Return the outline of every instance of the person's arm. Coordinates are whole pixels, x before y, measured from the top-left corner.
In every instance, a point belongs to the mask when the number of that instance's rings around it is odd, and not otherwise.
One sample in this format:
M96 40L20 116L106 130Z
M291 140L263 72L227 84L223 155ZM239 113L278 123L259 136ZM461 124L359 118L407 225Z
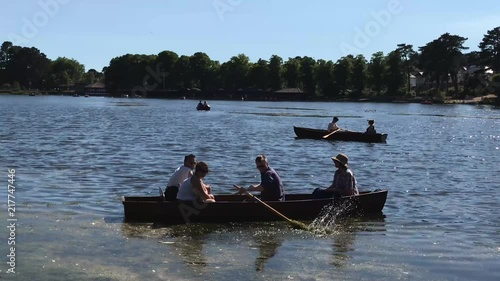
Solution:
M202 183L201 179L195 179L193 176L191 179L191 185L192 183L194 193L198 196L204 201L210 199L214 200L213 199L213 196L209 195L205 187L203 181Z
M261 184L257 184L259 185L250 185L250 187L245 190L249 191L257 191L262 192L264 190Z

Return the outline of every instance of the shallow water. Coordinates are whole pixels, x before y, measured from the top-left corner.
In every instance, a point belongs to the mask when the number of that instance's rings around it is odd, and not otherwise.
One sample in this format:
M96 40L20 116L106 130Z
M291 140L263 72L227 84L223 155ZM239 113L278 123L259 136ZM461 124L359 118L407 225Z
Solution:
M212 112L194 111L197 101L177 100L0 96L0 175L3 179L1 220L7 226L7 168L16 169L16 275L6 275L8 250L7 239L0 243L1 277L23 280L228 280L330 280L334 277L340 280L499 280L500 246L499 186L500 176L500 110L488 106L350 103L247 102L210 101ZM212 170L206 179L216 193L232 192L232 184L248 185L258 182L258 173L253 164L256 155L264 152L284 180L287 192L311 192L315 187L327 187L333 176L332 157L340 152L346 153L361 190L389 189L388 199L381 218L357 220L333 220L328 234L295 230L283 222L248 224L167 226L123 223L122 195L156 195L159 187L164 187L172 171L181 164L184 155L194 153L198 160L206 161ZM296 140L291 126L325 128L333 115L339 116L341 128L364 131L367 119L375 119L377 131L390 134L385 144ZM3 226L2 237L9 237Z

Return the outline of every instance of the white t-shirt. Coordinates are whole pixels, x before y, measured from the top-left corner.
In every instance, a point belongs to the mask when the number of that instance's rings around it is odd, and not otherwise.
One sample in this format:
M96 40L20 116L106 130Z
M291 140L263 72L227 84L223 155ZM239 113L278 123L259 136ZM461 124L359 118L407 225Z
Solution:
M332 122L330 123L329 123L328 127L328 131L331 132L332 132L339 129L340 128L336 125L337 124Z
M178 193L177 194L177 199L179 200L188 201L192 201L196 200L196 196L194 192L194 188L192 185L190 180L191 178L190 177L184 181L179 189Z
M191 176L190 173L192 171L189 167L182 165L184 166L181 166L175 170L168 182L167 187L172 186L176 186L180 187L183 182L189 177Z

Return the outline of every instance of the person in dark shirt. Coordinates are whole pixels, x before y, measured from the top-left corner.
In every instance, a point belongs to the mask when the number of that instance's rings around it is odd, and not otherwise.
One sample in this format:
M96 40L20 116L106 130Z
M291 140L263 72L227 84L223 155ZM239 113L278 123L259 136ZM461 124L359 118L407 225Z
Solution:
M283 184L279 175L273 168L269 167L269 164L265 155L258 155L255 160L256 166L259 171L261 175L261 183L257 185L250 185L250 187L246 189L235 185L235 187L239 189L239 194L244 193L248 191L261 191L261 199L264 201L283 201L285 197L284 191Z
M369 126L366 130L365 133L370 134L376 134L376 131L374 125L374 121L375 120L371 119L369 120L368 121Z

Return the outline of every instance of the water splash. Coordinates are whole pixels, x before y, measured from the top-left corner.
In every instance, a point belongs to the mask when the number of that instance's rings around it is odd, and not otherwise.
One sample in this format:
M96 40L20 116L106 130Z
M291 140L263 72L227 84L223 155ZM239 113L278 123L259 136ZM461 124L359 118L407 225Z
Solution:
M352 210L352 206L353 202L348 200L338 203L339 202L334 202L324 206L317 218L309 225L309 229L316 233L321 234L326 234L335 233L337 219L343 217Z

